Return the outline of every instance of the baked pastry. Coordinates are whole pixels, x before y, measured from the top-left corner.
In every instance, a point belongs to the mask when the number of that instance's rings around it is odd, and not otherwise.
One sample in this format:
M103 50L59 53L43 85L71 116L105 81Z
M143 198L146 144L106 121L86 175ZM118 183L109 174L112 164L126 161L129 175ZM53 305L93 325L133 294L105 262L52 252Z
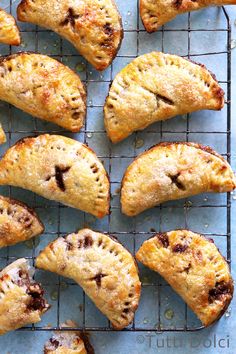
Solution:
M86 112L86 93L80 78L70 69L58 61L47 56L33 53L26 53L21 52L10 56L0 58L0 100L6 101L20 109L34 116L54 123L74 132L79 131L83 125Z
M33 273L33 268L31 267L26 259L22 258L10 264L0 272L0 336L8 332L32 323L38 323L41 319L41 315L45 313L50 307L46 300L43 297L44 291L41 286L32 279Z
M220 318L227 309L233 296L233 282L227 263L214 244L214 241L203 236L192 232L188 230L177 230L164 233L159 233L150 239L145 241L136 254L136 258L146 266L160 274L184 300L200 319L204 326L208 326Z
M213 75L206 69L204 65L200 65L178 56L156 52L152 52L141 56L135 59L117 74L111 86L104 108L104 117L106 130L109 137L114 143L118 142L130 135L134 131L141 130L145 128L156 121L165 120L180 115L204 109L219 110L224 106L224 93Z
M122 329L130 324L132 321L139 302L141 285L139 279L137 266L131 254L119 243L114 239L106 235L87 229L83 229L77 233L70 234L65 238L60 237L46 247L39 255L36 260L36 267L47 270L72 279L80 285L102 313L106 315L116 329Z
M0 145L5 143L6 141L6 136L1 124L0 122Z
M123 32L121 18L113 0L47 0L22 0L17 10L18 20L26 22L30 22L53 30L72 43L79 52L98 70L103 70L108 67L116 55L121 43L123 36Z
M0 197L0 248L16 244L27 240L40 234L44 232L44 227L42 223L35 212L24 204L16 200L1 196Z
M2 43L10 45L14 45L18 46L21 42L20 33L15 20L13 16L7 13L2 9L0 7L0 43Z
M77 141L63 136L45 134L37 137L32 137L24 138L8 149L0 162L0 185L10 185L24 188L32 191L48 199L55 200L72 207L77 208L101 218L109 213L109 193L110 185L108 177L103 165L92 150L85 145Z
M90 343L87 336L84 333L80 332L75 332L69 331L71 332L56 332L49 340L45 345L44 348L44 354L94 354L94 352L93 348Z
M122 211L127 215L132 216L136 215L145 210L154 206L170 200L180 199L205 192L228 192L236 189L236 180L233 172L230 166L224 158L209 147L206 147L199 144L183 142L167 143L158 144L140 155L135 159L127 169L123 178L121 192L121 197Z
M183 13L202 9L210 6L214 6L231 5L236 4L236 0L175 0L140 0L140 15L142 19L143 24L145 28L148 32L152 32L157 31L159 27L172 20L178 15Z

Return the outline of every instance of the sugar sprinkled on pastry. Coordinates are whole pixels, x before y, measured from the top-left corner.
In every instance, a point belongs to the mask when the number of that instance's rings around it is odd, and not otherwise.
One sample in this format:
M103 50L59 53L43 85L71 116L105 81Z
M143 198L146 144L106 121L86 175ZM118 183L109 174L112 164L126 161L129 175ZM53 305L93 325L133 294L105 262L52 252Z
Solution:
M167 142L158 144L147 151L139 155L131 164L127 169L123 178L121 192L121 199L122 211L127 215L132 216L136 215L145 210L170 200L179 199L206 192L230 192L236 188L236 180L233 172L230 166L224 158L208 147L193 143L180 142L172 143Z
M32 267L29 264L28 260L22 258L10 264L0 272L0 336L8 332L22 327L28 324L40 322L42 316L50 307L46 300L43 298L44 292L40 284L36 283L32 278L34 271Z
M192 11L199 10L211 6L236 5L236 0L140 0L140 14L145 28L148 32L152 32L157 31L159 27L170 21L174 19L177 15Z
M0 185L12 185L30 190L48 199L55 200L72 207L77 208L90 213L100 218L109 213L110 185L108 177L103 165L92 150L85 145L73 139L57 135L44 134L37 137L24 138L8 149L0 162Z
M18 7L17 13L19 21L30 22L48 28L56 32L71 42L84 57L98 70L103 70L108 67L116 55L121 43L123 36L123 32L121 18L113 0L58 0L23 0Z
M61 237L48 245L39 255L36 260L36 267L47 270L72 279L80 285L102 313L106 315L116 329L121 329L129 325L132 321L139 302L141 285L139 279L137 266L131 254L119 243L114 239L108 236L85 228L77 233L70 234L65 238Z
M15 20L13 16L9 14L2 9L0 7L0 43L2 43L10 45L16 45L16 46L20 45L21 40L20 35L20 33Z
M233 282L227 262L220 253L212 240L188 230L177 230L158 234L146 241L145 241L136 254L136 258L142 263L162 276L184 300L196 314L204 325L207 326L219 319L225 312L229 305L233 295Z
M155 122L169 119L175 116L205 109L214 110L220 110L224 105L224 93L213 75L208 71L204 65L198 64L178 56L156 52L152 52L138 57L130 63L117 74L111 86L104 108L104 120L107 133L112 142L116 143L124 139L134 132L145 128Z
M73 132L79 131L83 125L86 112L86 93L83 85L78 75L69 68L58 61L48 56L34 53L22 52L4 57L0 57L0 100L5 101L9 103L31 115L56 124Z
M44 231L44 227L42 223L35 212L23 203L18 201L11 198L0 196L0 248L12 245L28 240L33 237L40 235Z

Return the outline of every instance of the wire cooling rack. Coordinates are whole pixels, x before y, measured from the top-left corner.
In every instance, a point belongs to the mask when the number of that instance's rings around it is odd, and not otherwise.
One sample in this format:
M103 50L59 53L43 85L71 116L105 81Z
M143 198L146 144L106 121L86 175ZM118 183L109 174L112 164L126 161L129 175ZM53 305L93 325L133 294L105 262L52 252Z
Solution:
M138 3L131 1L126 3L116 0L122 14L125 35L121 50L111 66L103 73L96 72L69 44L54 33L29 24L20 24L23 41L22 48L0 46L0 55L6 55L22 50L31 50L53 56L78 72L88 89L88 114L85 126L79 134L71 134L52 124L35 119L7 104L0 103L0 117L8 138L8 146L1 147L1 154L18 139L26 136L49 132L71 136L89 145L103 161L111 179L111 215L100 221L89 215L41 198L30 192L10 187L1 187L1 193L22 200L36 209L46 227L45 234L38 239L6 249L0 250L0 260L2 267L20 257L26 257L33 263L39 251L49 242L57 237L85 227L113 234L134 254L144 240L159 231L165 231L177 228L187 228L211 236L230 264L230 235L231 231L230 214L230 195L203 195L183 200L170 202L147 211L134 218L128 218L120 213L119 196L120 182L125 169L140 152L161 141L193 141L211 145L230 161L231 75L231 30L229 18L225 8L211 9L202 12L182 15L152 35L146 33L139 19ZM134 58L142 53L159 50L176 54L204 63L216 74L226 94L226 108L220 112L199 112L155 124L143 131L134 134L116 147L107 140L103 124L102 108L111 83L116 73ZM161 277L140 265L140 275L142 282L142 297L133 323L125 331L195 331L202 328L196 317ZM37 270L34 278L42 283L52 309L45 315L40 323L21 329L26 330L48 331L63 329L62 323L70 319L78 324L78 330L97 331L113 331L107 320L95 307L76 283L51 274ZM3 0L3 7L15 15L15 8L19 1Z

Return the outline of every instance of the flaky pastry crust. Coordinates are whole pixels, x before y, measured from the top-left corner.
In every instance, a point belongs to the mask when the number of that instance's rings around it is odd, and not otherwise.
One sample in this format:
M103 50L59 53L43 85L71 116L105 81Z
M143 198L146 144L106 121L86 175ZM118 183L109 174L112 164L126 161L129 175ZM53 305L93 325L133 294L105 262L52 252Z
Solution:
M110 185L108 177L103 165L92 150L85 145L75 140L62 136L45 134L37 137L24 138L8 149L0 162L0 185L11 185L16 186L30 190L50 200L55 200L72 207L77 208L94 215L100 218L109 213Z
M136 254L136 258L142 263L162 276L184 300L196 314L204 325L208 326L220 318L227 309L233 296L233 282L227 263L220 253L212 240L208 239L203 236L188 230L177 230L158 234L146 241L145 241Z
M4 43L5 44L18 46L21 42L20 33L15 20L13 16L7 13L2 9L0 7L0 43Z
M70 41L83 56L98 70L103 70L108 67L116 55L121 43L123 36L123 32L121 18L113 0L58 0L22 0L17 11L19 21L30 22L50 29L56 32Z
M38 323L41 319L41 315L45 313L50 307L43 297L44 292L40 284L36 283L32 278L32 272L33 270L26 259L22 258L10 264L0 272L0 336L8 332L32 323Z
M44 232L44 227L42 223L39 219L36 213L26 205L18 201L11 198L0 196L0 248L16 244L27 240L40 234Z
M62 331L64 332L56 332L49 340L45 345L44 348L44 354L94 354L94 352L93 348L90 343L88 337L84 333L75 331L76 332L68 331L70 332L66 332Z
M159 52L152 52L141 56L135 59L117 74L110 89L104 108L104 120L107 133L112 142L116 143L122 140L135 131L142 130L154 122L171 118L175 116L204 109L219 110L224 106L224 93L213 75L206 69L204 65L197 64L188 60L175 55L166 54Z
M6 101L20 109L34 116L54 123L74 132L79 131L83 125L86 112L86 93L79 76L70 69L58 61L45 55L23 52L9 56L0 58L0 100Z
M2 127L1 122L0 125L0 145L5 143L6 141L6 135Z
M78 283L92 300L101 312L106 315L116 329L121 329L129 325L132 321L139 302L141 285L139 279L137 266L131 254L119 243L107 235L101 234L88 229L84 229L76 233L68 235L65 239L60 237L45 248L39 255L36 260L36 266L43 269L71 278Z
M233 5L236 4L236 0L140 0L140 15L145 28L148 32L152 32L157 31L159 27L172 20L178 15L186 12L198 10L211 6Z
M167 201L184 198L193 195L205 192L228 192L236 189L236 180L233 172L230 166L223 157L210 148L195 143L178 142L174 143L161 143L153 147L136 158L127 169L123 178L121 192L121 198L122 210L126 215L133 216L149 208Z

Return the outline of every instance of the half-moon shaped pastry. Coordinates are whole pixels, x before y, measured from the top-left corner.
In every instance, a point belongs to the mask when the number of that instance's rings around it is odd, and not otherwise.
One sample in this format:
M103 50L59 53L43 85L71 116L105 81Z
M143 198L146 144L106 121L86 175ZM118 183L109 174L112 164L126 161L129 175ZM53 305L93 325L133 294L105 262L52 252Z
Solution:
M178 15L183 13L202 9L211 6L233 5L236 4L236 0L174 0L140 0L140 15L142 19L143 24L145 28L148 32L152 32L157 31L159 27L172 20Z
M44 232L44 227L42 223L35 212L24 204L16 200L0 196L0 248L16 244L27 240L40 234Z
M13 16L7 13L2 9L0 7L0 43L2 43L10 45L16 45L16 46L20 45L21 40L19 30L17 26L16 22Z
M22 258L10 264L0 272L0 335L1 335L29 324L41 321L41 316L48 310L50 306L44 298L43 299L44 291L40 284L36 283L32 278L34 271L26 259Z
M158 121L165 120L180 115L204 109L219 110L224 106L224 93L217 82L214 76L206 69L204 65L200 65L178 56L156 52L152 52L141 56L135 59L117 74L111 86L104 108L104 115L106 131L110 139L115 143L121 141L135 131L142 130L151 124Z
M47 56L33 53L25 53L21 52L10 56L0 58L0 100L5 101L30 114L41 119L52 122L74 132L79 131L83 125L86 112L86 93L79 76L70 69L58 61Z
M195 143L179 142L174 143L161 143L155 146L138 156L127 169L123 178L121 192L121 201L123 213L130 216L134 216L145 210L162 203L171 200L179 199L205 192L228 192L236 189L236 180L233 172L230 166L223 157L210 148Z
M139 279L137 266L131 254L119 243L115 239L103 234L94 232L88 229L84 229L76 233L71 234L64 238L61 237L48 245L39 255L36 260L36 267L53 272L63 276L71 278L80 285L102 313L106 315L116 329L121 329L129 325L132 321L139 302L141 286Z
M214 244L214 241L203 236L187 230L177 230L164 233L159 233L150 239L144 242L135 257L142 263L162 276L184 300L196 314L204 325L208 326L220 318L227 309L233 296L233 282L227 263Z
M64 332L56 332L49 340L45 345L44 348L44 354L94 354L94 352L93 348L90 343L87 336L84 333L80 332L71 332L73 331L66 332L62 331Z
M109 213L110 187L108 176L103 165L92 150L85 145L75 140L63 136L46 134L35 137L24 138L8 149L0 162L0 185L12 185L30 190L48 199L57 201L72 207L77 208L101 218Z
M103 70L108 67L116 55L121 43L123 36L123 32L121 18L113 0L58 0L22 0L17 10L18 17L19 21L30 22L47 28L56 32L71 42L80 53L98 70Z
M5 143L6 141L6 136L1 124L0 122L0 145Z

